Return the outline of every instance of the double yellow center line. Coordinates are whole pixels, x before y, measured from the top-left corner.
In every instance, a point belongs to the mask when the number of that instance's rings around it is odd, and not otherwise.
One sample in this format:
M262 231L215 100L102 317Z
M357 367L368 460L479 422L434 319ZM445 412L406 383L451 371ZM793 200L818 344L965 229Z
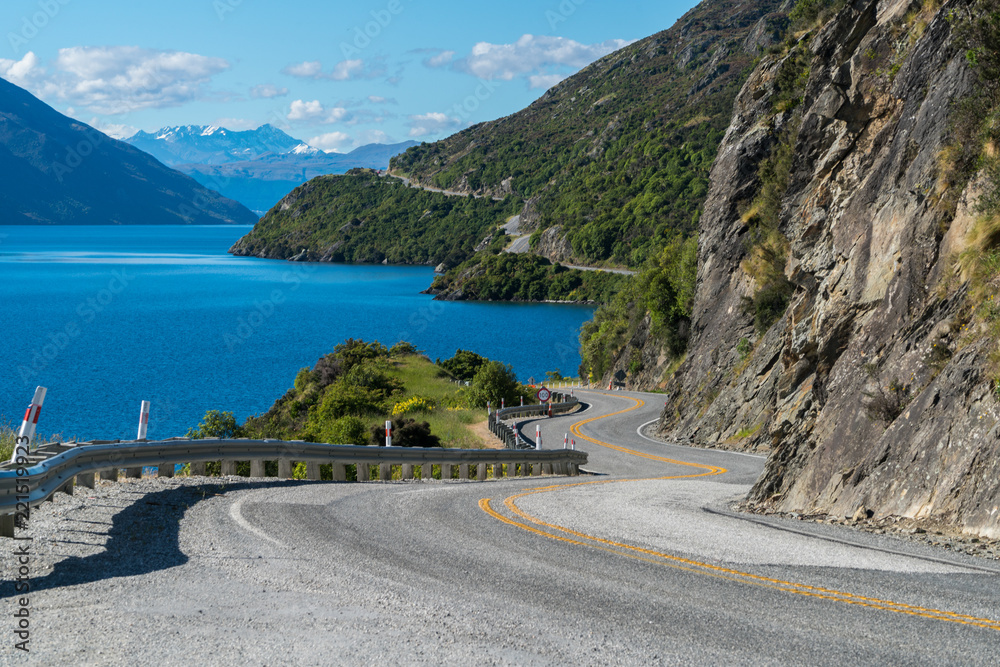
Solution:
M550 539L609 552L635 559L707 576L778 590L797 595L828 600L904 614L1000 631L1000 621L925 607L858 595L842 591L781 580L660 552L603 538L544 521L527 513L516 504L518 500L527 496L589 485L646 481L647 480L602 480L536 487L504 499L504 505L515 518L505 516L494 509L489 498L482 498L479 502L480 509L501 522ZM636 410L645 404L642 400L629 397L624 397L635 402L633 406L610 414L583 420L572 425L571 430L574 435L591 443L626 454L665 463L699 469L697 473L650 478L656 480L665 480L712 476L728 472L724 468L661 457L605 442L583 434L580 428L586 424Z

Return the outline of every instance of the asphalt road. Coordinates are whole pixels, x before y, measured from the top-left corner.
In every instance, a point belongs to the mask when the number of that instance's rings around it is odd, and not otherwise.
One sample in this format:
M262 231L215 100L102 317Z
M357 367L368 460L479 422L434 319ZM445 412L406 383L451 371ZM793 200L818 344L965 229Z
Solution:
M1000 577L985 560L943 554L922 545L825 526L730 515L729 502L743 496L763 466L762 458L662 444L642 437L636 428L658 416L659 395L579 392L590 408L578 414L541 420L545 446L561 446L566 432L590 455L586 475L576 478L533 478L482 482L411 482L348 484L226 482L194 488L165 489L108 516L110 538L104 548L68 567L57 566L32 595L37 626L34 659L41 664L515 664L519 665L792 664L821 665L996 664L1000 638ZM155 501L163 526L136 540L136 526L149 524L133 506ZM533 439L535 422L523 422L522 432ZM17 665L10 651L4 645L0 656Z

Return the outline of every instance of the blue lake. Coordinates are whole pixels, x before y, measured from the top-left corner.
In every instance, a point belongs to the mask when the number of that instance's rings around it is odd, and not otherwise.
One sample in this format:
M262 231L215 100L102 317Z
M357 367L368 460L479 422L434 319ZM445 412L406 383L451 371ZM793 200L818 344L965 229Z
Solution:
M0 414L17 426L37 384L48 388L38 433L93 439L135 438L141 400L152 401L148 437L181 436L210 409L230 410L240 419L265 411L291 386L298 369L313 364L346 338L376 339L388 345L407 339L432 358L448 358L460 347L511 364L522 380L556 369L575 375L579 364L578 337L580 325L592 316L593 308L573 305L440 302L419 293L429 285L433 274L429 267L368 266L303 264L229 256L225 251L250 227L0 227L0 281L4 316L0 331Z

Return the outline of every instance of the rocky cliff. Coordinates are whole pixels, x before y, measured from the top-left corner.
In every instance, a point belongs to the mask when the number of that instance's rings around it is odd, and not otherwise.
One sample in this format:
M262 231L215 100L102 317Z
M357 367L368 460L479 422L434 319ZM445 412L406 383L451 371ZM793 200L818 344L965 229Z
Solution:
M785 511L904 516L950 524L970 533L1000 537L1000 403L989 360L996 351L995 326L970 293L969 277L954 261L975 240L983 178L953 179L958 102L974 94L977 78L955 36L959 18L970 15L968 1L856 0L826 22L792 34L783 49L763 57L740 93L712 172L709 193L700 222L698 279L686 359L663 386L669 393L660 435L703 445L722 445L770 453L767 468L749 499L763 507ZM782 314L772 325L762 313L762 295L773 289ZM778 268L775 276L760 268L769 261ZM759 211L774 209L770 227Z

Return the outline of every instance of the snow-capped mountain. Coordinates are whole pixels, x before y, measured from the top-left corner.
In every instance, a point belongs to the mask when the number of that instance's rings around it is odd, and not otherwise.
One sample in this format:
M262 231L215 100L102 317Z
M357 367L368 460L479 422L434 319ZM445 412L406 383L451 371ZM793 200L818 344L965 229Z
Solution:
M197 126L193 125L166 127L151 133L140 131L125 141L155 157L168 166L187 164L223 164L253 160L269 154L284 154L309 155L322 152L266 123L255 130L235 131L216 126Z
M222 127L189 125L163 128L153 133L139 132L124 141L152 155L165 164L190 176L202 184L240 202L261 216L294 188L319 175L343 173L354 167L386 168L391 157L416 144L412 141L395 144L371 144L359 147L347 154L327 153L290 136L272 125L266 124L254 130L234 131Z

